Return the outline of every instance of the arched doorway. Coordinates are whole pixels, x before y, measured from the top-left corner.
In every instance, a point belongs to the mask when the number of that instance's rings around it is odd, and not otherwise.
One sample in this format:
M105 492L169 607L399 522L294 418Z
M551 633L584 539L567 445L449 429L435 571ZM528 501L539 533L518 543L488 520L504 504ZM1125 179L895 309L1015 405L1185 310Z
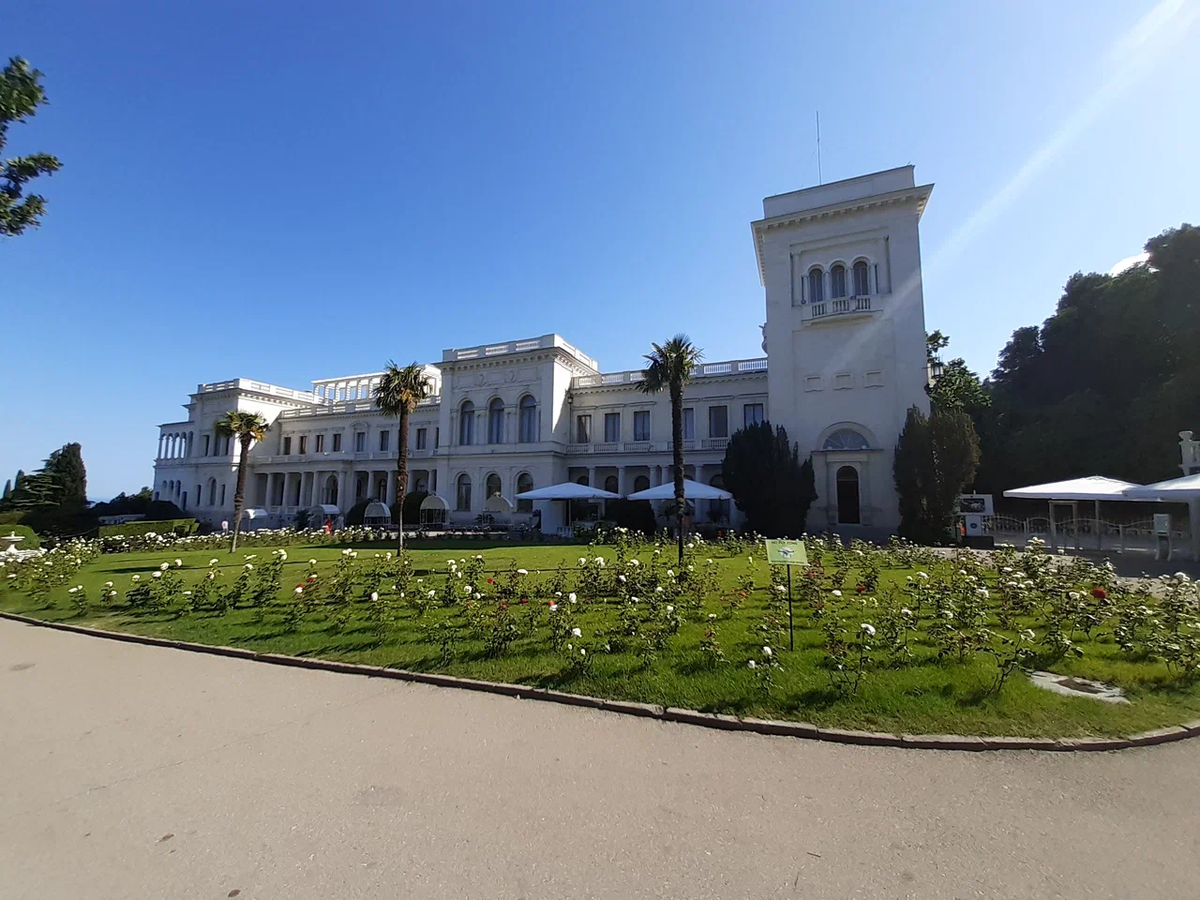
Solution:
M326 478L324 496L324 503L337 506L339 501L338 494L338 481L336 475L331 475Z
M604 490L614 493L619 493L619 483L617 475L610 475L605 478L604 486Z
M838 524L860 524L860 503L859 474L854 467L847 465L839 468L836 474L838 514Z

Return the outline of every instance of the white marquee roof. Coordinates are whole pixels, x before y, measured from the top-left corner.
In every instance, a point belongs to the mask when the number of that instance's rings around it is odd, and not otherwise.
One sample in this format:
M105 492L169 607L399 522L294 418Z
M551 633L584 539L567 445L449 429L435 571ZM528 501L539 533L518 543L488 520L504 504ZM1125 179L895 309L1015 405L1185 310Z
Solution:
M1190 475L1142 486L1135 486L1127 492L1127 499L1160 500L1166 502L1185 502L1190 499L1200 497L1200 473Z
M1126 495L1125 491L1141 487L1133 483L1096 475L1013 489L1004 492L1004 497L1022 499L1077 500L1110 500L1114 501L1140 499Z
M563 500L586 499L620 499L620 495L597 488L572 482L567 482L516 494L516 500Z
M729 492L725 490L688 479L684 479L685 499L694 500L730 500L734 496ZM670 500L675 498L674 481L668 481L663 484L638 492L629 495L628 500Z

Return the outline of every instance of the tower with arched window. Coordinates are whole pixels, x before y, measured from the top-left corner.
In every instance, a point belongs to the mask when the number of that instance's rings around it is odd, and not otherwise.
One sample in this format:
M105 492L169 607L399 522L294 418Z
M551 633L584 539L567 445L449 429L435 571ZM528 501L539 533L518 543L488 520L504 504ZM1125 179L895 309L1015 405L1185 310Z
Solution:
M892 529L899 519L892 474L892 454L908 408L914 405L928 411L924 313L918 226L933 185L917 185L912 165L765 198L762 219L753 223L755 249L766 300L764 335L768 349L768 388L771 422L783 425L802 453L812 452L819 499L809 517L809 527Z

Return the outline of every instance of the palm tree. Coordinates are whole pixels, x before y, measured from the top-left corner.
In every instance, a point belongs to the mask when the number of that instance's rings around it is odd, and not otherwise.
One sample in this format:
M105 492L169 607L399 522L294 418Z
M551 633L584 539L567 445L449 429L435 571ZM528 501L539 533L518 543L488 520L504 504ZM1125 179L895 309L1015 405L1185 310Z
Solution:
M398 367L394 361L389 361L381 379L374 391L375 406L382 411L398 418L397 498L398 518L398 551L403 554L404 544L404 531L403 510L407 491L408 469L409 418L420 402L429 396L431 387L423 367L415 362L402 368Z
M665 389L669 391L671 405L675 502L675 511L678 521L678 543L679 561L682 565L684 548L683 521L686 508L684 481L682 409L684 383L692 377L696 367L703 357L703 351L694 345L686 334L680 333L662 345L652 343L653 352L644 356L648 363L642 374L642 379L638 386L644 393L658 393Z
M248 472L248 454L253 442L263 440L270 425L261 414L236 410L232 410L216 423L217 432L221 435L235 437L240 445L234 501L234 517L231 553L236 551L245 498L245 488Z

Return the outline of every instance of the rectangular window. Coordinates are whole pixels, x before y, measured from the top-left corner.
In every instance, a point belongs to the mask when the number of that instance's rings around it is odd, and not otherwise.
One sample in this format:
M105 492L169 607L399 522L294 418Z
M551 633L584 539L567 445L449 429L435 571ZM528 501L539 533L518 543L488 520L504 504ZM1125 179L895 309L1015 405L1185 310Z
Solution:
M386 430L382 430L379 434L379 451L389 451L390 431Z
M440 447L440 425L435 428L435 438L434 445L435 449Z
M361 452L365 451L366 443L366 432L355 432L355 444L354 448L356 452Z
M695 439L694 408L684 408L682 411L682 432L683 440L687 441Z
M427 428L418 428L416 430L415 445L416 449L421 450L426 449L427 443Z
M334 433L332 436L332 451L337 452L341 451L342 437L342 433Z
M606 413L604 419L604 440L607 442L616 442L620 440L620 413Z
M633 440L641 442L650 440L650 413L648 410L634 411L633 422Z
M210 449L210 435L203 435L203 453L202 455L206 457L210 455L209 451Z
M284 436L283 441L283 455L291 455L292 440L291 436Z
M591 442L591 415L578 415L576 421L576 429L575 442L582 444Z
M711 406L709 409L709 438L723 438L728 437L728 410L726 406Z
M761 403L744 404L744 427L749 427L754 425L761 424L764 420L764 405Z
M315 435L315 452L320 453L324 451L325 435L321 434Z
M299 454L303 455L307 453L307 435L302 435L299 439Z

